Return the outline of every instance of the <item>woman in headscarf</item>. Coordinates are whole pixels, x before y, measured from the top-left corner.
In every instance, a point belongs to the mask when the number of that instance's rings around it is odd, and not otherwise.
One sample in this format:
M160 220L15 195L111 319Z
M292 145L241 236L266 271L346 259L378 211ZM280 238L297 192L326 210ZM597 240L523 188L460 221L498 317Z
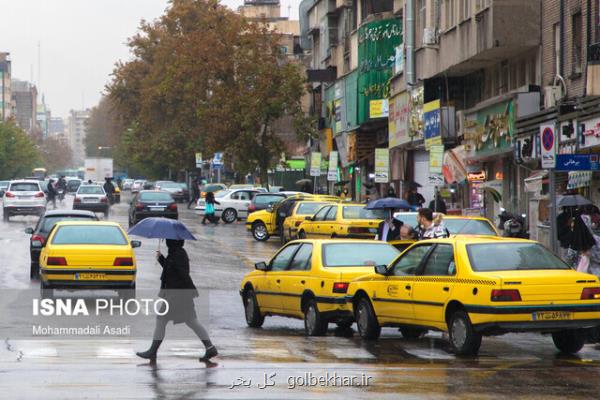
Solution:
M571 225L571 232L569 238L569 249L567 255L567 262L575 268L577 268L580 260L581 255L589 251L592 247L596 245L596 242L590 230L582 218L582 215L577 214L573 218Z
M161 289L158 295L169 303L169 309L166 314L157 316L152 345L147 351L136 353L139 357L155 361L158 349L164 339L167 323L172 320L174 324L184 323L195 332L206 348L204 356L199 361L207 361L218 355L218 351L212 343L206 330L198 321L194 306L194 298L198 297L198 293L189 273L189 259L184 247L184 241L167 239L168 254L166 258L158 251L156 257L163 269L161 276Z
M581 252L577 268L578 271L593 274L600 277L600 237L594 234L592 228L592 219L590 215L582 214L581 218L583 222L588 229L592 236L594 240L594 244L589 250Z

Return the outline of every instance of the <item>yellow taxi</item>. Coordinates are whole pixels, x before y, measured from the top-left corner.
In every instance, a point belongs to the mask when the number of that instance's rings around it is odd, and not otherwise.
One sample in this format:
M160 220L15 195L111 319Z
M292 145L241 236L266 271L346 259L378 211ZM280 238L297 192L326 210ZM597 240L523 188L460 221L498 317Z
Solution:
M486 236L459 236L450 238L421 241L411 246L387 267L383 265L374 267L376 272L359 278L349 284L347 299L352 304L360 335L365 339L377 339L383 326L399 327L404 337L415 338L430 330L447 331L454 353L461 355L473 355L478 353L483 336L528 331L551 333L555 346L564 353L576 353L583 347L585 339L582 329L600 325L600 283L596 276L575 271L536 241Z
M313 206L297 207L299 202L310 201L324 204L343 201L339 197L324 195L298 194L287 198L275 204L274 206L267 209L251 213L246 220L246 229L251 232L255 240L260 241L266 241L272 236L280 236L281 243L283 244L287 238L294 238L296 235L296 228L298 224L298 220L303 221L305 217L313 214L307 214L310 212L314 213L318 207L313 211ZM286 226L285 222L288 217L292 217Z
M53 289L128 289L119 293L124 296L135 297L136 261L134 249L142 244L138 241L130 241L126 233L117 223L111 222L85 221L58 222L50 232L48 239L43 246L40 256L40 284L42 297L53 297Z
M341 327L350 327L354 321L350 305L346 303L346 291L351 280L372 271L374 265L387 264L399 255L399 251L385 242L350 240L297 240L289 243L280 249L269 262L260 262L255 265L256 270L247 274L241 283L240 292L243 302L247 324L251 327L261 327L266 316L277 315L304 319L306 335L319 336L326 333L329 322L335 322Z
M298 230L298 238L351 238L372 239L376 236L378 227L380 223L384 218L384 210L366 210L364 204L341 203L321 207L312 217L306 217L306 220L299 225Z

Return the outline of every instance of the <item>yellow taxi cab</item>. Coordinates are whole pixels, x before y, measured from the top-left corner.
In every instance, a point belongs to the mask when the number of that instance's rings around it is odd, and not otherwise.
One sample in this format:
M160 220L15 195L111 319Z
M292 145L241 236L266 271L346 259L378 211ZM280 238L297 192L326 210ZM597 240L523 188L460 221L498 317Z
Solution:
M112 289L116 290L127 289L119 294L129 297L135 297L136 267L136 259L133 249L141 245L140 241L130 241L126 233L117 223L111 222L85 221L58 222L50 232L48 239L43 246L40 256L40 284L42 297L53 297L53 289Z
M351 238L372 239L376 236L378 227L380 223L384 218L384 210L366 210L364 204L340 203L339 204L327 205L321 208L311 217L306 217L306 220L299 225L298 230L298 238Z
M280 249L268 263L260 262L255 265L256 270L247 274L241 283L240 292L243 302L247 324L251 327L261 327L266 316L277 315L304 319L306 335L319 336L326 333L329 322L335 322L341 327L350 327L354 321L350 305L346 304L346 290L351 280L372 271L374 265L390 263L400 252L385 242L351 240L297 240L289 243Z
M575 271L536 241L486 236L458 236L449 238L421 241L411 246L387 267L383 265L375 266L375 273L363 276L350 283L346 298L352 304L360 335L365 339L377 339L383 326L399 327L406 338L417 338L428 330L447 331L454 353L461 355L477 355L483 335L495 335L511 332L534 332L551 333L555 346L564 353L576 353L584 346L585 338L582 329L600 326L600 282L596 276Z
M338 197L325 195L299 194L289 197L275 204L274 206L267 209L251 213L246 220L246 229L251 232L255 240L260 241L266 241L272 236L280 236L281 243L284 244L286 239L295 237L296 233L295 226L299 225L298 220L302 221L308 214L304 215L302 214L296 215L298 203L305 201L318 202L324 204L343 201ZM312 207L302 207L301 212L311 212ZM292 217L286 226L285 223L288 217ZM287 237L285 236L287 228Z

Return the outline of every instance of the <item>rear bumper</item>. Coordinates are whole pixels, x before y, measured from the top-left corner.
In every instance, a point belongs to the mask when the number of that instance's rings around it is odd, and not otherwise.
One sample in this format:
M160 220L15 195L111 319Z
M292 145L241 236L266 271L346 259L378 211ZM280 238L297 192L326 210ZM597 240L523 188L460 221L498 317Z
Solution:
M136 269L124 269L120 270L110 269L93 269L71 268L54 269L42 268L40 271L40 278L46 288L71 288L75 287L98 288L130 288L135 285L136 273ZM83 273L97 273L105 275L105 279L99 280L85 280L78 277Z
M6 205L4 207L4 211L11 215L38 215L44 212L46 208L46 205L24 206L20 206Z
M102 212L106 213L109 209L109 205L108 204L98 203L79 203L73 205L73 209L76 210L83 210L97 212Z
M591 328L600 326L600 320L596 319L582 319L578 320L568 320L546 321L537 321L497 322L474 325L474 329L478 332L484 334L501 334L511 332L549 332L570 329L578 329Z

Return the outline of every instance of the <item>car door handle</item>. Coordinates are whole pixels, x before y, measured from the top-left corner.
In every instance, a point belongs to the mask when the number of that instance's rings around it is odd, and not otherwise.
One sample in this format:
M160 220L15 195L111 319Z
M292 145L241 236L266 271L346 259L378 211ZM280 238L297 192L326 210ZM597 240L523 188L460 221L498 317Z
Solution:
M305 280L302 280L301 283L302 284L304 285L305 284Z
M405 288L406 290L410 290L411 289L411 285L406 285Z
M449 291L449 287L444 287L443 290L447 292Z

